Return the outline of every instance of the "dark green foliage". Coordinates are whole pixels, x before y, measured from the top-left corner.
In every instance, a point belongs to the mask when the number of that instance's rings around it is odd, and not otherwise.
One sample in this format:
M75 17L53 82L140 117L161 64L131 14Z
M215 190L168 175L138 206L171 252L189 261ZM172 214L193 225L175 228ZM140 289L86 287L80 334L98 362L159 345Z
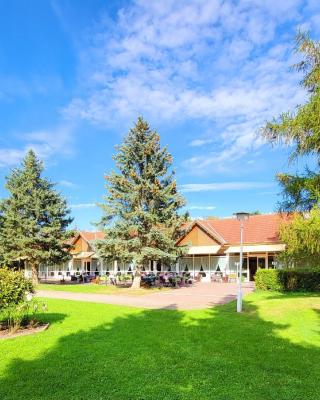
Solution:
M320 193L320 173L313 172L306 168L305 174L299 176L297 175L286 174L282 173L278 174L277 178L283 190L283 199L281 205L281 210L289 212L299 211L300 212L307 212L318 205L319 205Z
M130 130L122 145L117 148L117 153L114 157L117 169L107 176L105 203L101 205L104 214L100 225L105 231L106 239L97 243L97 247L102 257L134 262L138 268L152 260L160 260L166 263L174 262L184 250L175 246L177 240L182 233L181 227L187 216L179 214L179 210L184 206L185 202L182 196L178 193L174 173L171 169L172 158L165 147L161 148L159 135L149 127L148 123L140 117L134 127Z
M66 202L54 188L54 185L42 177L43 165L37 158L34 152L30 150L23 161L21 167L13 169L8 177L5 186L9 193L9 197L1 202L0 207L1 222L0 229L0 261L5 265L11 265L16 260L26 259L32 267L33 275L36 281L38 268L41 263L48 265L61 263L69 257L65 244L72 233L67 231L68 225L72 222Z
M11 270L7 268L0 268L0 310L9 306L18 304L24 301L26 293L33 293L34 289L31 280L26 279L21 272Z
M262 269L258 270L255 276L256 288L261 290L280 291L307 291L320 292L320 267L317 269L310 270L296 269L282 269L284 270Z
M307 167L304 175L292 175L282 173L278 175L278 179L283 189L284 199L280 206L281 210L286 211L308 211L317 204L320 204L320 175L319 171L320 161L320 122L319 118L320 112L320 42L311 40L308 34L298 33L296 39L296 52L303 54L303 60L294 67L305 75L301 84L309 93L308 101L303 105L298 106L295 112L287 112L267 123L263 130L263 134L267 139L273 143L283 142L292 148L291 159L301 156L314 156L316 163L316 168L313 172Z

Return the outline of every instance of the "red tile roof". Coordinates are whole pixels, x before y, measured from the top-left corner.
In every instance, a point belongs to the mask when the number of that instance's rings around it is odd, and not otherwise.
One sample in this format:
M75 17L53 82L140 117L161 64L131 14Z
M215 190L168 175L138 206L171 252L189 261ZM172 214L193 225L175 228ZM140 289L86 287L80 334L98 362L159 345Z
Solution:
M249 219L244 222L244 243L277 243L280 241L279 236L279 229L281 224L289 221L290 217L285 214L266 214L264 215L251 215ZM240 242L240 222L235 218L228 218L224 219L210 219L197 221L205 227L211 227L220 234L228 244L235 244Z
M81 231L79 232L85 240L89 241L100 240L104 239L105 235L104 232L100 231L93 232L89 231Z
M286 214L280 214L251 215L247 221L244 221L244 243L279 243L279 229L281 224L289 221L291 217ZM195 223L197 223L203 227L207 232L216 238L220 242L230 244L238 244L240 241L240 224L235 217L229 218L199 220L189 223L185 227L186 229ZM102 231L91 232L89 231L80 231L79 233L89 242L91 241L104 239L105 235Z

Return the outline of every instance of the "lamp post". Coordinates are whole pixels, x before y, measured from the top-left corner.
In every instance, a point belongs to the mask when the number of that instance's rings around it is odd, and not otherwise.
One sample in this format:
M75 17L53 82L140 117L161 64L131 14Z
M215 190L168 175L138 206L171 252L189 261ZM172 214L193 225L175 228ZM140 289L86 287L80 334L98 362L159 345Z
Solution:
M243 254L243 235L244 227L243 222L248 219L250 214L246 212L239 212L235 213L237 220L240 221L240 261L238 278L238 282L237 303L237 312L242 312L242 289L241 285L242 277Z

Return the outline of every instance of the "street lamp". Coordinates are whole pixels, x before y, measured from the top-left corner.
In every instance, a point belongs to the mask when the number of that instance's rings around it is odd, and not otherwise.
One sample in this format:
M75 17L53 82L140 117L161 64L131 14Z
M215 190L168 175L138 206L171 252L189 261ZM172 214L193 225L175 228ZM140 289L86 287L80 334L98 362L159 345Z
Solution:
M246 212L238 212L233 215L236 215L237 220L240 221L240 262L238 279L238 283L237 304L237 312L241 312L242 310L242 290L241 286L242 276L243 254L243 232L244 228L243 223L244 221L248 220L250 214Z

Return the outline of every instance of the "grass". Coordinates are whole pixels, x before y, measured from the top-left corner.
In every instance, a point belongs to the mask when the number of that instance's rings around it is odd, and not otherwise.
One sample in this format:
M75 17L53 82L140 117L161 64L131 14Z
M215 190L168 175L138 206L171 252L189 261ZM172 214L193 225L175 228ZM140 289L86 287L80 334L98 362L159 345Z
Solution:
M163 290L170 290L170 288L147 288L145 289L143 288L135 290L133 289L111 285L84 284L37 284L37 290L46 290L65 291L79 293L105 294L115 294L138 295L142 295L149 294L156 291Z
M16 338L0 342L0 399L7 400L110 399L114 400L171 399L267 400L320 399L319 370L320 348L319 323L320 297L309 294L276 294L254 293L245 297L244 312L240 315L235 313L233 303L211 309L188 311L149 310L73 301L48 300L49 311L42 318L52 323L47 331L33 336Z

